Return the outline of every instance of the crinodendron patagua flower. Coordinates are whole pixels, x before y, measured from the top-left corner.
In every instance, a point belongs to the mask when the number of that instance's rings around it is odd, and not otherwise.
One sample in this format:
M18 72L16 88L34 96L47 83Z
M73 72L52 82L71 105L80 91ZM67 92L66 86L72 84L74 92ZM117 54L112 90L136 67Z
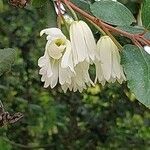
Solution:
M123 72L123 69L121 65L120 64L120 57L119 53L118 48L115 44L111 39L109 36L102 36L98 42L97 43L97 60L95 61L96 69L96 82L97 80L104 85L106 81L109 82L115 82L116 80L120 83L122 83L123 80L126 80L126 78Z
M75 75L75 71L74 70L72 56L71 49L71 45L69 40L67 40L63 33L62 33L60 29L56 28L49 28L41 31L40 33L41 37L44 33L48 35L47 38L47 44L46 44L44 56L43 56L38 60L38 64L41 68L39 72L42 76L41 81L44 82L45 82L44 87L46 88L50 85L51 88L54 88L59 80L59 83L62 85L67 84L71 84L71 77Z
M78 90L81 92L85 89L87 89L87 86L91 86L92 84L94 87L94 84L90 78L89 71L90 64L91 64L94 62L96 49L96 43L93 35L91 30L87 24L85 22L81 21L72 21L70 27L70 36L72 51L73 60L74 64L74 67L76 75L71 78L71 84L66 84L62 85L62 89L66 92L68 88L70 91L74 91L74 92Z

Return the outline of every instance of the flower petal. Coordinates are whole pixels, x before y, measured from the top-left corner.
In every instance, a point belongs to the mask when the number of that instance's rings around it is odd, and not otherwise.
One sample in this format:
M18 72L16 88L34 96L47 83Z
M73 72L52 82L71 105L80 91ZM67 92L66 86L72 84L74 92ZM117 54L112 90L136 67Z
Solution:
M84 36L85 42L87 46L87 50L88 54L92 61L96 60L95 59L96 45L96 43L92 32L88 25L84 22L83 21L79 21L80 24L82 28Z
M115 45L113 46L112 47L112 62L113 60L112 64L113 66L112 67L113 71L117 78L120 78L121 74L120 67L120 57L117 46L113 43L111 43Z
M38 65L39 67L43 67L45 64L47 60L46 61L46 56L45 55L41 57L40 57L38 61Z
M52 70L53 74L50 79L50 84L51 88L53 88L57 85L59 73L59 62L54 62L52 65Z
M50 43L48 42L47 41L46 48L48 55L54 59L58 59L61 58L62 54L62 53L57 45L53 42ZM65 47L64 48L65 50Z
M62 55L61 67L63 68L67 68L68 66L71 70L72 71L74 72L73 59L71 51L71 44L69 40L67 40L66 43L66 50L63 56Z
M71 84L71 77L75 76L74 75L74 73L68 68L62 68L60 64L59 66L59 83L62 85L66 83Z
M104 86L106 81L104 78L103 73L101 66L101 62L97 60L95 61L96 71L96 76L94 84L95 82L96 84L97 80Z
M112 67L112 51L111 53L112 44L111 44L108 36L105 36L101 37L97 44L97 48L100 54L101 67L102 67L104 78L108 81L110 79Z
M74 62L75 66L76 65L80 62L82 62L86 59L88 59L88 55L87 48L84 38L84 34L81 26L76 20L75 22L71 24L70 29L70 36L72 47Z
M71 82L70 84L66 83L62 85L62 89L65 91L67 91L68 87L71 92L73 90L75 93L78 89L80 93L81 92L85 89L88 87L86 86L91 86L91 83L94 87L94 84L90 78L88 71L89 69L89 64L85 61L76 65L75 70L76 74L75 75L71 77Z
M41 36L44 34L53 36L58 37L56 36L62 34L62 31L58 28L47 28L43 30L41 30L40 35Z

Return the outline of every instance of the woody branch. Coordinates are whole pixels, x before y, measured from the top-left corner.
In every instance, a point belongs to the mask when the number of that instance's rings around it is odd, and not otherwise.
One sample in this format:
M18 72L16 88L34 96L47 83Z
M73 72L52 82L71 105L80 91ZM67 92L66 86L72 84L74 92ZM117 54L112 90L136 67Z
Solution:
M82 10L70 1L68 0L58 0L56 1L61 2L70 7L75 11L83 16L87 19L91 21L101 28L102 28L105 33L108 33L110 30L110 32L114 32L122 36L124 36L132 40L132 42L136 45L141 47L146 45L150 46L150 40L146 39L144 36L145 30L143 34L135 34L129 33L127 32L112 26L104 22L100 19L93 16Z

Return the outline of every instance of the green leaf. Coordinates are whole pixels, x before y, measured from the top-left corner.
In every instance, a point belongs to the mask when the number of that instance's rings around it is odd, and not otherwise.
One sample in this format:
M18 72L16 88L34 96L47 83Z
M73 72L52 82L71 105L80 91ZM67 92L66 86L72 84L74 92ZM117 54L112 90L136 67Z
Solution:
M31 3L33 7L41 7L47 4L48 0L32 0Z
M80 8L84 10L85 11L90 12L90 1L86 0L72 0L72 2Z
M127 78L128 86L135 95L136 97L141 103L150 108L150 55L141 48L141 49L133 45L125 45L124 48L122 55L122 62L125 72Z
M102 0L98 2L96 2L90 6L91 10L91 11L93 14L95 16L99 18L105 22L109 23L109 24L122 26L124 25L128 25L132 24L135 20L132 14L128 8L127 8L122 4L121 3L108 0Z
M135 26L118 26L117 28L130 33L135 34L139 34L144 32L144 28L143 27Z
M142 21L144 26L148 29L150 29L150 0L145 0L143 1L142 10Z
M0 75L1 75L5 72L9 70L15 59L16 54L14 49L8 48L4 48L6 49L0 49Z

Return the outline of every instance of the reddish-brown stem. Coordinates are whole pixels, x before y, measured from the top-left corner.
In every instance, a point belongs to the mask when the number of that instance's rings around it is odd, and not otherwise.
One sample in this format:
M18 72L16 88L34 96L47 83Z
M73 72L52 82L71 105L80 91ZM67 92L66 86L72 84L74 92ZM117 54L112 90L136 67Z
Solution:
M149 45L149 43L143 39L139 37L137 37L138 41L139 41L145 45Z
M142 36L140 38L146 42L146 44L147 42L149 46L150 44L150 40L148 40Z
M90 20L101 28L102 28L103 31L107 33L110 31L113 32L117 33L130 39L131 39L134 44L138 46L141 46L140 42L141 43L143 44L141 45L149 45L150 47L150 41L144 38L144 36L139 34L135 34L129 33L127 32L112 26L104 22L100 19L93 16L84 11L79 8L74 4L68 0L60 0L61 2L66 3L74 10L86 18Z
M135 39L133 39L133 42L136 46L141 47L143 46Z

